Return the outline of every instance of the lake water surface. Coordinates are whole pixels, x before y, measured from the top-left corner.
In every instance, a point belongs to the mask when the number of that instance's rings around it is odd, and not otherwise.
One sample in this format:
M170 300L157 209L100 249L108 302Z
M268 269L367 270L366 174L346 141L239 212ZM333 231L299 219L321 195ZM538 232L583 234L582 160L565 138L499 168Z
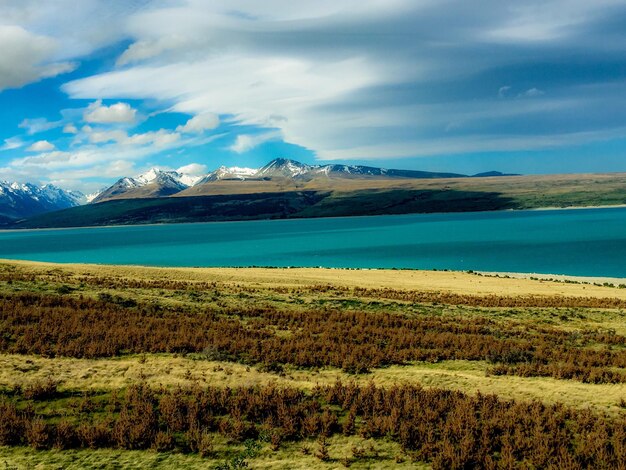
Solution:
M212 223L0 232L0 258L46 261L164 266L313 266L355 268L410 268L528 272L590 276L626 277L626 208L439 214Z

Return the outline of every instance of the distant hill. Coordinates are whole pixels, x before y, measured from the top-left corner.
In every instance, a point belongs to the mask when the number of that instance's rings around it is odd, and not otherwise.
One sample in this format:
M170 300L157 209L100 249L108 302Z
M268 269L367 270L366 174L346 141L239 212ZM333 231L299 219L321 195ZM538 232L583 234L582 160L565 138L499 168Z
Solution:
M473 175L471 176L476 177L494 177L513 176L521 176L518 174L510 174L504 173L497 171L487 171L489 172L484 172Z
M513 207L508 199L495 193L442 190L389 189L385 190L365 190L339 194L328 191L291 191L242 194L182 197L121 199L86 205L35 217L15 225L15 228L42 228L142 224L222 221L264 219L274 219L368 215L491 210L499 210Z

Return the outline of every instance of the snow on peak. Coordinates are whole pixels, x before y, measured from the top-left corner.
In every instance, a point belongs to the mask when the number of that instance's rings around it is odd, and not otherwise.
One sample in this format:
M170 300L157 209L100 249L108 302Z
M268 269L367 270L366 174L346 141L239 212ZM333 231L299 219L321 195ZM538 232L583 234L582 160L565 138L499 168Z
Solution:
M85 195L85 199L86 203L90 203L94 200L107 189L106 186L105 188L101 188L101 189L92 193Z
M170 173L153 167L146 172L134 178L137 181L141 184L148 184L155 180L165 173ZM176 172L171 172L172 174Z
M241 167L232 167L220 166L219 168L199 179L194 184L200 184L208 182L229 179L245 180L255 176L258 171L257 169Z
M279 175L285 177L296 177L304 174L310 171L313 167L293 160L282 158L277 158L266 165L257 172L257 176L263 177L264 176L275 176Z
M179 181L185 185L189 187L194 186L202 177L203 176L199 176L184 174L180 174L179 172Z
M146 172L132 179L139 184L136 186L143 186L151 183L155 181L175 183L186 187L190 187L196 184L204 176L184 173L172 170L164 170L154 167Z
M12 218L18 218L29 217L40 213L63 209L79 205L84 202L84 195L77 191L67 191L50 184L40 185L36 185L31 183L5 182L0 182L0 215L4 215Z

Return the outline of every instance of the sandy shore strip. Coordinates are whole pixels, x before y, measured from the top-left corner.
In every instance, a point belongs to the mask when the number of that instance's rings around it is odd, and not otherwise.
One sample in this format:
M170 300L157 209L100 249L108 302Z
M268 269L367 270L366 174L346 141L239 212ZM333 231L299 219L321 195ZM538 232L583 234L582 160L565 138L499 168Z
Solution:
M606 277L580 276L554 274L532 273L500 272L477 271L476 274L493 277L523 279L546 281L569 282L577 284L588 284L595 285L600 284L604 285L608 284L614 287L626 286L626 278Z
M213 282L244 285L255 287L300 287L326 285L354 288L359 287L374 289L392 289L431 292L445 292L470 295L533 296L564 296L626 299L626 289L599 285L608 282L613 285L626 284L626 279L504 273L476 273L452 271L353 269L299 268L169 268L82 264L60 264L28 261L0 260L0 265L12 265L21 271L41 275L56 272L72 276L105 276L130 279L165 279L195 282ZM576 282L563 282L567 280Z

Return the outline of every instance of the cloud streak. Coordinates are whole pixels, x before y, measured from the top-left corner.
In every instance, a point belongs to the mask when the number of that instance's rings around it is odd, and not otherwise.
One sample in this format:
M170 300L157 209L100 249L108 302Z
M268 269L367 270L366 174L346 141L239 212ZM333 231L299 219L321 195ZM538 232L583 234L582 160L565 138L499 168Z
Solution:
M519 2L490 0L477 8L459 0L444 2L403 0L325 1L295 6L289 1L271 0L260 5L242 0L206 2L191 0L177 4L157 7L128 17L127 29L135 41L118 59L121 69L70 82L63 89L75 98L148 99L174 104L172 110L195 114L231 115L233 124L279 129L285 140L313 150L322 159L357 158L375 154L380 158L424 155L428 148L435 155L448 152L441 141L454 138L454 152L509 151L509 136L517 142L528 136L526 123L535 117L524 101L543 101L564 109L574 101L593 105L593 116L616 96L605 96L591 101L579 93L581 86L625 80L626 31L615 30L611 49L602 42L602 25L617 14L626 15L626 7L619 1L603 0L594 3L562 0ZM565 112L552 111L549 126L532 132L525 149L534 150L546 132L564 135L619 127L626 113L620 111L611 119L590 119L588 128ZM231 148L238 153L254 148L253 138L244 134ZM482 116L466 119L480 107ZM616 99L626 106L624 94ZM282 116L279 122L272 121L272 116Z

